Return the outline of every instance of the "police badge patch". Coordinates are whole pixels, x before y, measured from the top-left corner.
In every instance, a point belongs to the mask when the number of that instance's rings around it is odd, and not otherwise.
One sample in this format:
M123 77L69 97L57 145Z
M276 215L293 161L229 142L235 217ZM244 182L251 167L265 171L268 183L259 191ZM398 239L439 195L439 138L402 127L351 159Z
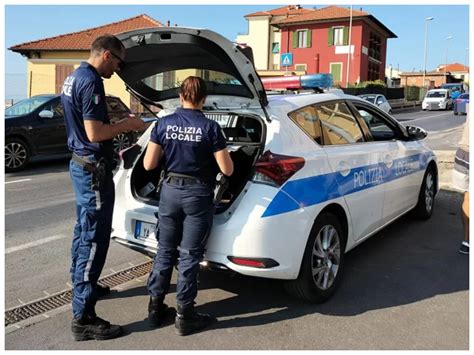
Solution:
M100 103L100 95L98 94L93 94L92 97L92 102L97 105L98 104Z

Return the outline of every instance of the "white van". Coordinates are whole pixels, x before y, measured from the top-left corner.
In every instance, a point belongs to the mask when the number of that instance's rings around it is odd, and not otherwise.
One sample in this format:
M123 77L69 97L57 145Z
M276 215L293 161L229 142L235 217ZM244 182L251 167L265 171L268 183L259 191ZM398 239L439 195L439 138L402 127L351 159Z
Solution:
M428 91L422 103L422 110L447 110L452 109L453 103L449 93L449 90L445 89L434 89Z

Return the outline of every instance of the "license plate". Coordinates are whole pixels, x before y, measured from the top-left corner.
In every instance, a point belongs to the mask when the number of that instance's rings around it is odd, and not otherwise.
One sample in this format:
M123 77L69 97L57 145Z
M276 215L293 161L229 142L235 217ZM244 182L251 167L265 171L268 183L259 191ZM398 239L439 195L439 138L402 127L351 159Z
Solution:
M137 220L136 219L135 230L135 238L140 239L145 239L152 235L154 235L155 231L155 224L145 222Z

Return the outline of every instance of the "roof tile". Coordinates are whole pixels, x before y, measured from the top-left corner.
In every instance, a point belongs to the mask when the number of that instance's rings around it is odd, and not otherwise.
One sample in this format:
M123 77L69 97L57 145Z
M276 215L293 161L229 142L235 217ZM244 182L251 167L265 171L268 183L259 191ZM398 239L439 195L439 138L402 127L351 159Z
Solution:
M289 18L274 21L272 24L279 24L298 23L302 22L324 20L342 18L346 18L350 17L350 9L345 8L332 5L327 7L310 11L310 12ZM369 16L370 14L363 11L356 10L352 9L352 17L360 17Z
M158 21L142 13L141 15L120 21L105 25L76 32L61 35L44 39L28 42L10 47L9 49L15 52L21 52L31 50L89 50L94 39L101 35L108 34L113 34L115 35L127 31L153 27L162 27L163 25Z

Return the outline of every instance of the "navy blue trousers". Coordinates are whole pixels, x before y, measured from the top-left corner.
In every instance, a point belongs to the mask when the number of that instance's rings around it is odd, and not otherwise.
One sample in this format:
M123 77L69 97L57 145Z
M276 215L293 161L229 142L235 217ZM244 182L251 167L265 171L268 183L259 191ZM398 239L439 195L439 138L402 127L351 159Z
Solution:
M115 196L115 192L112 172L108 171L104 182L99 191L92 190L91 185L92 174L71 160L70 165L70 174L76 197L76 208L77 220L74 228L71 252L72 261L70 271L74 289L72 303L73 317L80 318L86 314L95 315L95 305L98 299L96 290L97 282L103 268L109 246L113 211ZM89 160L94 161L94 156L87 156Z
M198 279L199 264L203 259L207 238L211 228L214 214L213 193L212 187L204 184L182 185L176 186L164 181L161 191L159 207L158 249L148 281L148 288L149 294L155 297L164 297L168 293L173 269L178 259L177 297L177 304L184 307L193 304L197 295L198 287L197 283Z

